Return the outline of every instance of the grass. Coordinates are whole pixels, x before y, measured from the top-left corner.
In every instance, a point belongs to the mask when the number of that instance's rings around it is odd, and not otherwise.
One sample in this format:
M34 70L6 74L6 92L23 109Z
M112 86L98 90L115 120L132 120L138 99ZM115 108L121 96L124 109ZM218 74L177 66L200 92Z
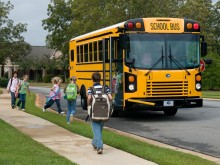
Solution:
M16 129L2 120L0 120L0 140L1 138L0 147L0 164L3 165L39 165L37 164L49 165L53 164L54 165L58 165L63 164L68 165L72 165L75 163L73 163L67 159L59 155L50 149L37 142L33 140L29 137L20 132Z
M220 91L202 91L202 97L205 98L211 98L220 99Z
M144 159L152 161L161 165L180 165L184 164L191 165L213 165L216 163L201 158L197 156L176 151L169 149L163 148L146 143L126 136L120 135L114 132L107 130L103 130L103 137L104 143L124 151L128 152ZM74 133L90 138L92 138L92 133L91 129L90 124L82 121L75 121L74 119L74 124L68 125L67 126L65 116L62 116L55 113L48 112L42 113L41 109L35 106L35 96L33 93L32 96L27 98L26 112L42 118L47 120L60 126Z

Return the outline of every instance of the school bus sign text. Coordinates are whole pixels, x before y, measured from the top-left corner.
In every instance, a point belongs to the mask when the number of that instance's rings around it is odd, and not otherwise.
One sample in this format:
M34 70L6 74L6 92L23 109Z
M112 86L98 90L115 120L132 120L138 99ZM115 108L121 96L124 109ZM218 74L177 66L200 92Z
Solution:
M181 21L177 20L178 21L169 21L165 22L155 21L149 22L145 22L145 28L146 32L159 33L179 33L183 32L184 29L183 24Z

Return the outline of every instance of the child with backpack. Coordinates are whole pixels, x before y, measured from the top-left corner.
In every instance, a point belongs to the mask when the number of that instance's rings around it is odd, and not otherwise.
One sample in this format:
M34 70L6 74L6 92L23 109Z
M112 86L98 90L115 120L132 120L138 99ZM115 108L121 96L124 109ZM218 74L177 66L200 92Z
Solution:
M7 90L8 94L10 91L11 97L11 103L12 109L14 109L16 102L16 93L17 87L20 82L20 81L17 76L18 76L18 75L17 71L14 71L13 73L13 77L11 78L10 79L7 86Z
M89 88L87 92L88 96L87 100L88 110L88 112L91 108L92 106L92 114L90 114L91 120L92 118L91 123L93 134L93 136L92 145L95 151L97 151L97 154L102 154L103 150L102 129L103 131L104 121L100 119L100 120L93 118L94 115L93 112L98 111L99 114L102 107L99 105L95 106L94 104L95 97L97 96L98 97L107 96L107 98L100 99L106 101L107 99L107 102L103 102L100 104L103 104L103 107L109 106L109 104L107 104L108 101L112 101L112 96L108 87L108 86L103 87L100 83L101 79L101 74L97 72L96 72L92 74L93 86ZM96 96L94 96L95 94ZM107 107L109 108L111 107ZM103 115L102 113L101 115Z
M19 84L17 89L19 94L19 101L17 103L17 107L18 111L20 109L24 111L25 109L26 95L27 91L30 97L29 83L28 82L28 75L24 75L23 78L23 79ZM21 104L21 108L20 106Z
M57 106L58 110L59 115L60 114L64 114L65 113L61 110L60 101L61 96L60 87L62 83L62 79L59 77L55 77L51 80L53 84L53 87L51 88L49 100L48 100L43 108L43 112L45 112L47 108L51 107L54 103L55 102Z
M77 84L76 83L77 79L74 75L70 80L70 82L66 87L64 90L65 96L66 101L67 99L67 104L68 108L66 118L67 124L71 124L69 123L73 121L73 115L75 114L76 106L77 95L79 92L79 88Z

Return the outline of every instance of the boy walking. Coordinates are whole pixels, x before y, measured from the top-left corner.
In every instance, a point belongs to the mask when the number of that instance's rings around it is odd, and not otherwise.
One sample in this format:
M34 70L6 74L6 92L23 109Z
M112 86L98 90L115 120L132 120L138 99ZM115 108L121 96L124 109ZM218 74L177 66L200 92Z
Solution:
M93 145L94 150L98 151L97 152L97 154L102 154L103 150L102 129L103 131L104 122L102 121L93 121L92 119L91 123L93 134L92 147ZM101 77L100 73L96 72L92 74L93 86L94 87L90 87L87 92L88 96L87 101L87 105L90 106L92 101L92 94L100 93L101 92L103 87L100 83L101 79ZM110 90L106 85L105 87L105 91L110 101L112 100L112 96L111 95ZM95 93L94 92L92 88L95 88ZM88 108L89 110L89 107Z

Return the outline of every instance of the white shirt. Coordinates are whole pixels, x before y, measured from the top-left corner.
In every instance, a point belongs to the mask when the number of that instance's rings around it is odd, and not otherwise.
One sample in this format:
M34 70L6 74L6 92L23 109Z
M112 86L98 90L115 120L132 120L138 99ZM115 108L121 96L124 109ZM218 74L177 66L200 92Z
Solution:
M11 92L15 92L16 90L16 88L19 83L20 82L18 78L14 78L13 76L12 80L12 84L11 82L11 78L9 81L7 86L7 90L9 90Z

